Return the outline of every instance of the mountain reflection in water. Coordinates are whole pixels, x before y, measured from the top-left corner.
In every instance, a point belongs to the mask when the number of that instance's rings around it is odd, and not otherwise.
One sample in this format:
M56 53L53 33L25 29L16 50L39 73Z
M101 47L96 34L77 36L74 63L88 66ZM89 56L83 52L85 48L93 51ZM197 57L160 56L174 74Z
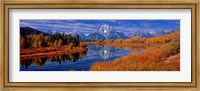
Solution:
M90 70L91 65L96 62L105 61L112 61L116 59L127 55L134 52L140 52L138 51L134 51L127 49L120 48L108 46L104 46L88 45L88 51L80 53L65 54L54 56L47 56L42 58L36 57L24 60L20 60L20 65L21 63L20 70L21 71L66 71L71 70L82 71L86 71Z
M119 49L115 47L109 46L100 46L92 45L88 45L88 48L94 51L98 54L105 60L110 58L111 56L112 58L112 54L115 52L119 51L123 51L123 49Z

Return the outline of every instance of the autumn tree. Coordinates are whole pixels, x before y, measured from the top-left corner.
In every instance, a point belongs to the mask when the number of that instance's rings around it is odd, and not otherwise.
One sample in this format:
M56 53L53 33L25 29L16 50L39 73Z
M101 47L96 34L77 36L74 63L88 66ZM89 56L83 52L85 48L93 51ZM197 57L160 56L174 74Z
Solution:
M57 45L57 40L55 40L54 43L54 47L58 46Z
M41 48L42 46L42 41L40 39L38 42L38 47Z
M34 49L35 48L38 48L38 41L36 39L33 44Z
M71 44L70 42L69 47L71 50L74 46L74 44L72 43Z
M58 45L58 46L62 46L62 42L64 42L60 39L59 38Z
M20 48L25 48L25 41L24 37L19 38L21 39L20 42Z
M73 37L73 36L69 34L64 34L56 33L51 35L39 34L37 35L33 34L20 36L20 48L33 48L31 47L35 48L48 47L53 47L66 45L70 45L70 43L73 43L73 46L79 46L80 42L78 34L76 37Z

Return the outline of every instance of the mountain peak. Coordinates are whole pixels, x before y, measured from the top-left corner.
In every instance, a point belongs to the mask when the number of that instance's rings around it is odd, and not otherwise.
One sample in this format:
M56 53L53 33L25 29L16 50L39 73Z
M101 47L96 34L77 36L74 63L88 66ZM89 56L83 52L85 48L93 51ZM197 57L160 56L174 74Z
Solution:
M129 38L122 32L112 31L112 27L111 26L106 24L102 24L101 27L97 30L97 34L98 33L105 37L105 39L124 39Z
M98 32L104 35L105 34L110 32L111 30L111 26L107 25L108 24L103 24L98 30Z
M109 25L104 23L103 25L102 23L102 27L109 27Z
M74 37L78 35L81 40L86 40L86 36L78 30L76 29L72 30L74 31L67 33L70 34Z
M79 30L75 29L73 31L79 32Z
M75 29L70 33L77 33L75 34L80 33L80 31L76 29Z
M150 38L154 36L150 33L141 29L138 30L133 32L127 35L130 37L135 37L146 38Z
M46 30L45 33L50 34L54 34L58 31L54 30Z

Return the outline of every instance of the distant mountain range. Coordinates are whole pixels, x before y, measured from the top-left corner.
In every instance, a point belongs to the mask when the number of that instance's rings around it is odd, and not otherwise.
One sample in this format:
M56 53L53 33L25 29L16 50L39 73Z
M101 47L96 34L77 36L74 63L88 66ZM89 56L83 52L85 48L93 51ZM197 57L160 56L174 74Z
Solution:
M112 31L112 30L111 26L104 24L97 30L97 31L88 35L88 40L99 40L97 39L101 40L105 40L106 38L106 40L111 39L127 39L128 37L122 32Z
M56 32L56 30L48 30L46 31L45 32L45 33L50 34L55 34Z
M166 34L170 32L169 30L167 31L162 30L158 31L153 31L149 32L139 29L141 30L137 30L127 34L125 34L122 32L113 31L111 26L107 25L108 24L104 24L96 31L87 35L87 36L82 33L78 30L75 29L71 32L60 32L59 33L70 34L74 37L78 35L81 41L82 40L105 40L114 39L112 40L119 39L125 39L133 37L148 38L154 37L157 36L161 36ZM20 27L20 34L38 34L42 33L49 34L54 34L59 32L55 32L57 31L55 30L48 30L44 32L42 32L38 30L28 27Z
M150 38L155 36L150 33L142 30L138 30L136 31L132 31L134 32L130 33L127 35L129 38L134 37L146 38Z
M106 38L101 34L97 32L93 32L95 33L92 33L87 36L87 40L105 40Z
M68 32L63 33L66 34L72 34L70 35L74 36L78 35L81 40L100 40L115 39L127 39L128 37L122 32L113 31L111 30L111 26L104 24L98 29L98 30L92 33L87 36L82 33L78 30L75 29L71 32L66 33ZM49 30L44 33L53 34L55 33L55 30Z
M79 36L80 40L87 40L86 36L82 33L79 31L75 29L74 31L67 33L64 34L71 34L74 38L77 34Z

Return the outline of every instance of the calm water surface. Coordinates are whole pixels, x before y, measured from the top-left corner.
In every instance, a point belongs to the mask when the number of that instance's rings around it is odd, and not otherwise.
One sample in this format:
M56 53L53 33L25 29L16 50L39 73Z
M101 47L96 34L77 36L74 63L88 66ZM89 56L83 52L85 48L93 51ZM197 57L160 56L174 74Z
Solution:
M73 70L80 71L86 71L90 70L91 65L96 62L111 61L115 60L116 59L127 55L132 53L141 52L139 51L134 51L124 48L119 48L108 46L104 46L88 45L88 50L87 52L79 53L75 53L68 55L55 56L46 58L36 58L28 60L22 61L20 63L20 71L68 71L70 70L75 71Z

